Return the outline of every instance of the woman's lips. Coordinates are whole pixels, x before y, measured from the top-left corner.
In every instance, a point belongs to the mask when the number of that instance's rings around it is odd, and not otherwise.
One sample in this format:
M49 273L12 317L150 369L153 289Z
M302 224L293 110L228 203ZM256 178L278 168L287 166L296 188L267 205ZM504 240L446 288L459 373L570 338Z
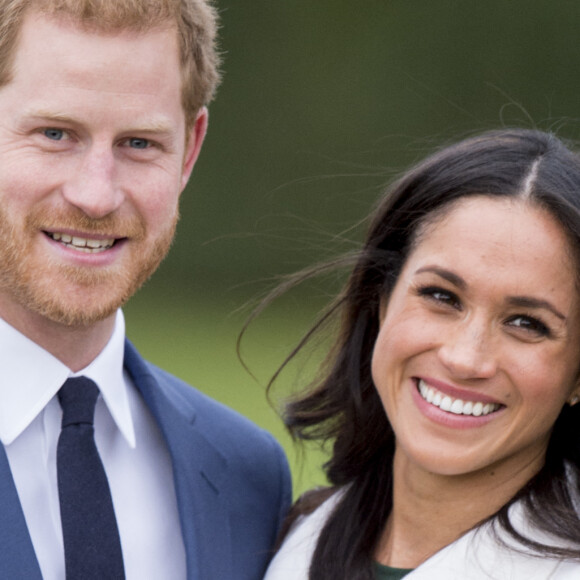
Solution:
M451 387L445 386L438 382L436 387L433 381L427 381L423 379L416 379L417 390L423 400L441 410L452 414L476 417L488 415L499 410L503 405L478 394L463 392ZM441 386L445 389L441 391Z

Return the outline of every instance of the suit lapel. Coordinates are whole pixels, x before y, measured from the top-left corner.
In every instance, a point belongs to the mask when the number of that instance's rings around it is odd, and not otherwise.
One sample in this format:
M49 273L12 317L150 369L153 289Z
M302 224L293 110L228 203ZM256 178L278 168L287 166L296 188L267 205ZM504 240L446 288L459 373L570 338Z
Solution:
M0 511L2 524L0 528L0 578L9 578L13 580L43 580L38 563L12 476L4 447L0 443Z
M221 483L227 472L227 460L195 427L196 412L191 403L161 377L154 376L132 345L127 341L125 349L125 365L164 435L172 460L178 506L187 558L188 579L220 579L236 576L232 568L229 516L226 503L220 496ZM213 575L208 575L210 569Z

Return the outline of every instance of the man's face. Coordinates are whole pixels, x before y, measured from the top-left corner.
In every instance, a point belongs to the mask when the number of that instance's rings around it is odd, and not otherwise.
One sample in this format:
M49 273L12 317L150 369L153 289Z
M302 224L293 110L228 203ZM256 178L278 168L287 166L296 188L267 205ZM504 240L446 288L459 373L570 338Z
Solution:
M86 326L110 316L156 268L170 246L178 214L178 201L199 152L207 121L205 109L201 112L187 140L184 114L181 105L181 83L176 32L170 28L142 33L125 32L107 35L87 32L64 21L50 19L31 13L25 19L17 49L12 81L0 89L0 315L16 326L44 321L72 326Z

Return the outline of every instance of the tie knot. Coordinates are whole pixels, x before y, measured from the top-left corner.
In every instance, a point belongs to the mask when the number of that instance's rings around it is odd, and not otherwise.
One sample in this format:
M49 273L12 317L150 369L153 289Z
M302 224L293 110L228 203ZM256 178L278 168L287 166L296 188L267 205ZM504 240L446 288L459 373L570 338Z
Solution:
M82 376L81 377L69 378L60 389L58 393L59 400L63 411L62 427L80 423L93 424L95 406L99 393L97 385L89 378Z

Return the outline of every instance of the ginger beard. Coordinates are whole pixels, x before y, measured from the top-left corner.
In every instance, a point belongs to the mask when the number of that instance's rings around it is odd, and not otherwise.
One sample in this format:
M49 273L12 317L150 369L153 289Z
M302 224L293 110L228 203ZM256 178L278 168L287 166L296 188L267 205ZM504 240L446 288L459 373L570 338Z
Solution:
M74 207L61 214L40 208L25 219L25 223L20 225L10 218L10 211L0 206L0 296L55 323L71 327L87 327L110 316L132 296L154 272L167 254L173 240L179 215L177 208L165 227L152 239L147 237L147 231L144 220L138 217L127 219L111 216L95 220L90 218ZM111 265L94 267L68 264L54 252L37 247L45 242L38 239L46 229L56 230L69 229L96 234L108 234L119 231L126 238L118 256Z

